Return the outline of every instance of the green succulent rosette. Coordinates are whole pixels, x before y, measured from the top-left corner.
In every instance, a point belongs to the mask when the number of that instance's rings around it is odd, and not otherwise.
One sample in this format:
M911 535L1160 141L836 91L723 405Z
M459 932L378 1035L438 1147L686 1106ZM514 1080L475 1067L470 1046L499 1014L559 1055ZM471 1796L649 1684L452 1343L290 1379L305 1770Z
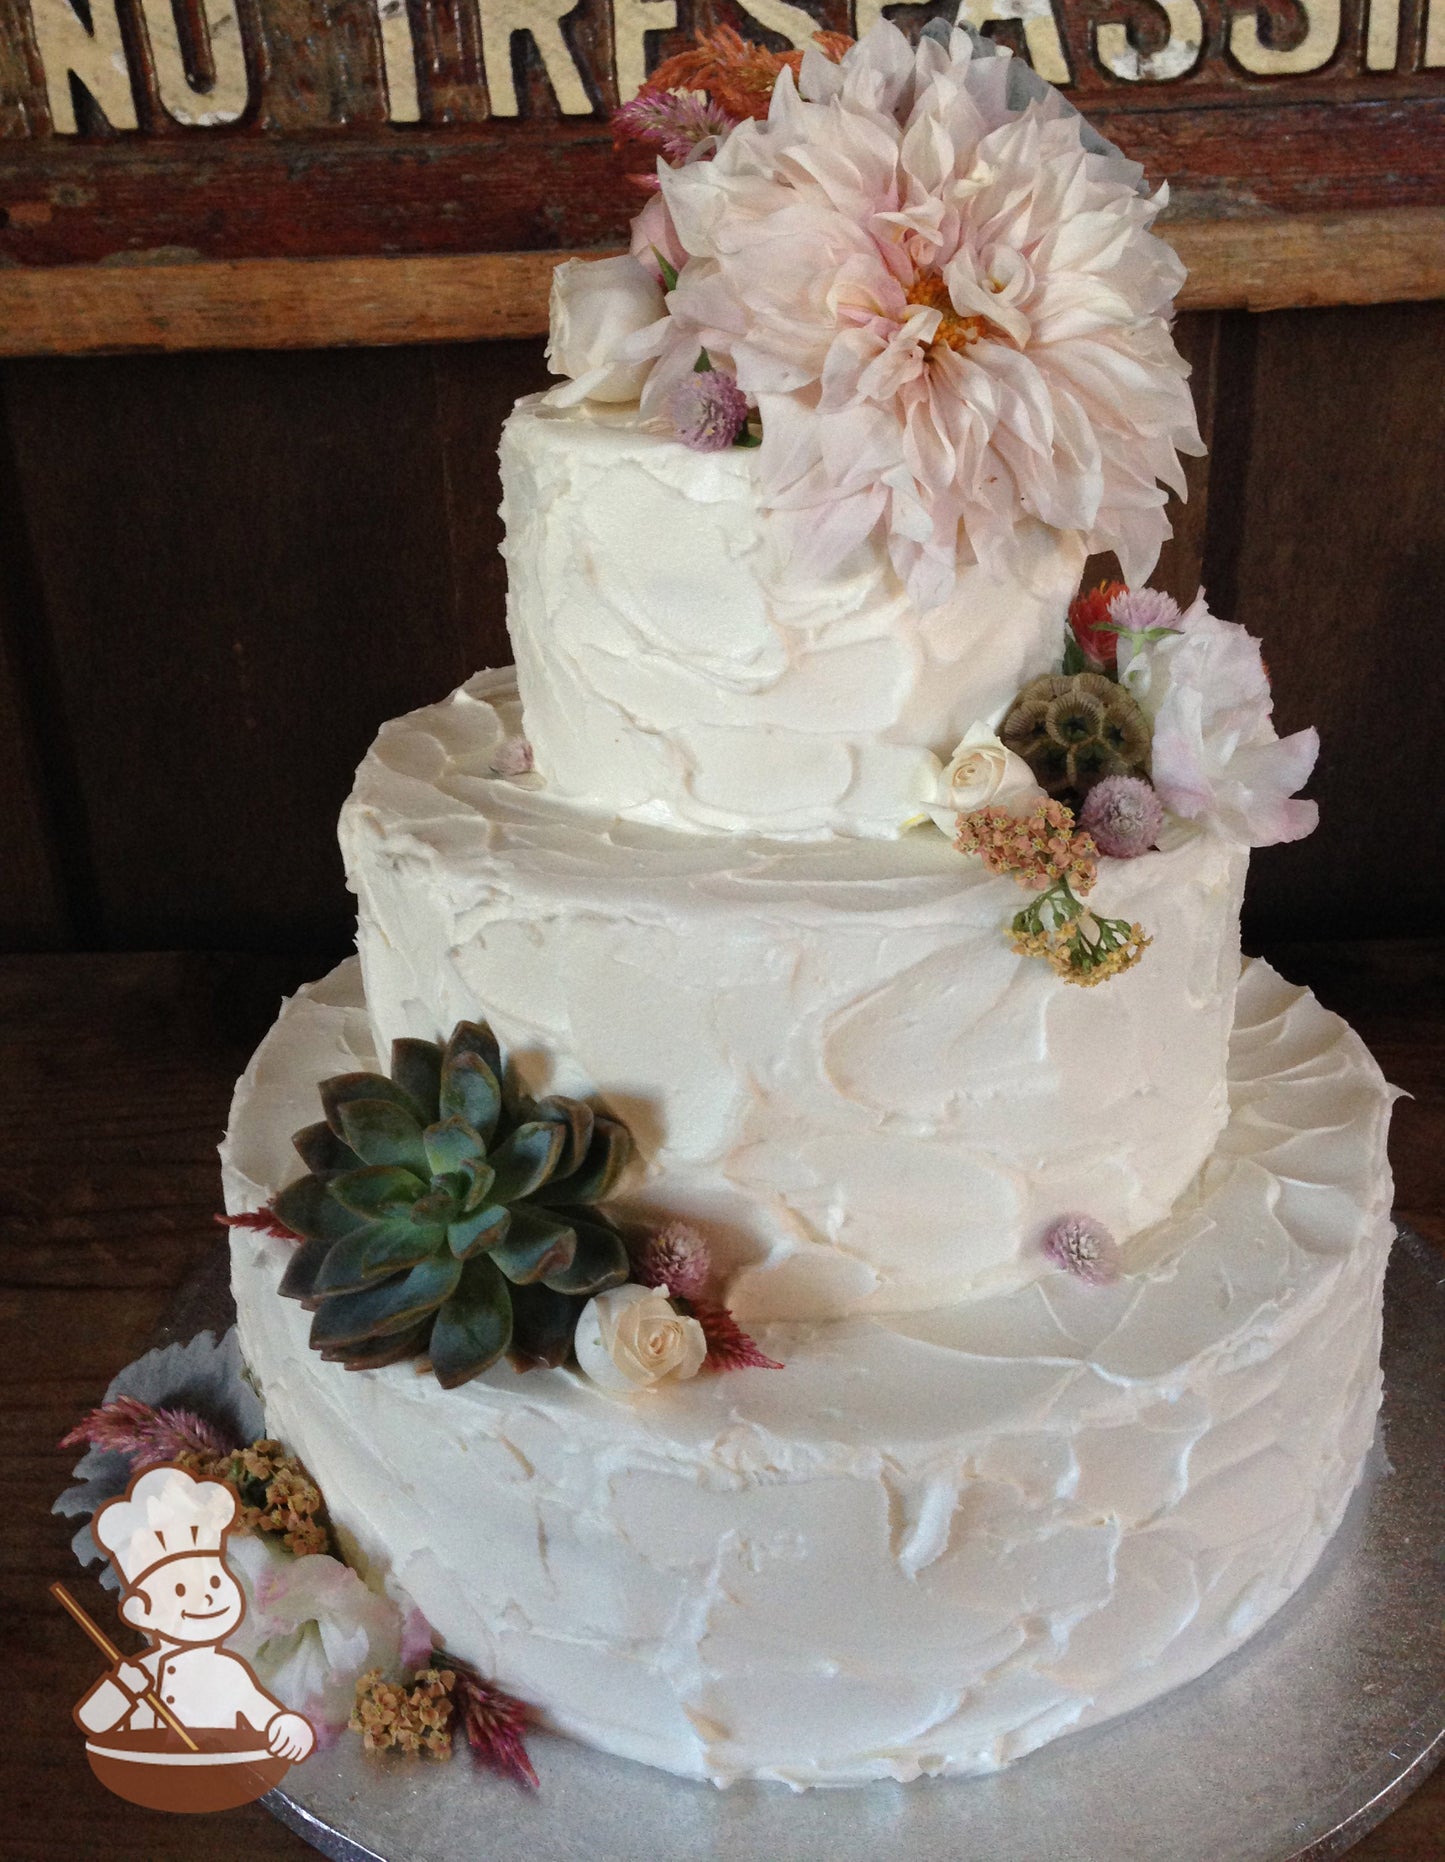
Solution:
M581 1101L556 1096L533 1101L510 1090L496 1039L487 1025L462 1022L444 1045L404 1038L393 1045L391 1077L362 1072L339 1075L320 1084L324 1121L305 1127L292 1140L309 1173L276 1195L270 1214L301 1239L279 1287L313 1312L309 1343L325 1358L359 1370L424 1355L442 1386L455 1388L508 1355L517 1368L561 1364L570 1352L578 1314L588 1298L629 1278L624 1241L596 1205L611 1193L632 1151L625 1126Z

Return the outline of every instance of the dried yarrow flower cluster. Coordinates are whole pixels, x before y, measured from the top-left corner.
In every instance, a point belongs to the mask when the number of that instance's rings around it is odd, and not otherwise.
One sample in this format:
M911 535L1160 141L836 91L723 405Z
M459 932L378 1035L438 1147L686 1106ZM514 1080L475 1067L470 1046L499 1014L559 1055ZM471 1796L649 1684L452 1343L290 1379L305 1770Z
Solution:
M388 1681L377 1668L359 1678L350 1729L360 1733L367 1752L395 1752L407 1757L451 1758L455 1731L463 1732L477 1761L533 1789L540 1783L525 1749L524 1736L529 1717L526 1705L484 1680L467 1665L441 1655L436 1662L413 1675L411 1683Z
M1136 964L1150 941L1139 925L1088 913L1081 900L1093 889L1097 875L1097 850L1090 835L1076 831L1073 811L1052 798L1021 818L992 805L960 817L954 845L962 853L979 855L994 875L1010 875L1040 896L1011 920L1012 947L1021 955L1043 957L1065 981L1091 987Z
M410 1687L384 1679L381 1669L370 1670L358 1679L350 1730L360 1733L367 1752L395 1751L409 1757L450 1758L452 1749L451 1722L454 1710L451 1694L456 1678L454 1670L429 1667L417 1672Z
M321 1492L302 1465L278 1441L262 1439L246 1447L218 1456L182 1454L176 1460L195 1475L228 1482L235 1487L242 1503L237 1522L241 1530L280 1535L285 1548L297 1556L328 1553L332 1550Z
M1038 804L1030 814L1020 817L999 806L988 806L959 817L954 845L960 853L980 855L991 874L1014 876L1025 888L1041 891L1069 877L1081 895L1093 888L1097 873L1096 848L1088 835L1076 832L1073 811L1061 801L1048 800Z

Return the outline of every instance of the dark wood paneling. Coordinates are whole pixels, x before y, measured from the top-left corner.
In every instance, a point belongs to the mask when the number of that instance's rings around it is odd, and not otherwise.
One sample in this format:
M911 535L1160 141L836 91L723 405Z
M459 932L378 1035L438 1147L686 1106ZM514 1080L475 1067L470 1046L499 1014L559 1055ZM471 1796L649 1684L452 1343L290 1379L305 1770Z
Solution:
M32 709L16 678L5 630L4 592L0 589L0 950L42 949L71 943L71 928L53 858L54 839L33 753Z
M539 342L365 352L16 363L0 372L10 403L14 482L3 502L34 556L33 614L16 612L12 629L51 680L24 688L35 730L53 746L62 814L53 831L80 944L281 946L345 941L351 927L333 829L356 764L382 720L435 698L479 666L506 661L495 444L511 401L546 379ZM1212 456L1190 464L1191 489L1157 579L1186 601L1203 579L1214 607L1264 638L1285 731L1315 721L1326 743L1315 793L1324 819L1311 841L1256 856L1249 938L1418 929L1441 907L1438 738L1442 697L1437 615L1445 582L1445 507L1436 495L1445 465L1445 304L1370 310L1190 316L1180 323ZM0 775L4 806L30 823L45 819L14 770ZM57 936L43 915L12 927L13 943Z
M1441 762L1438 747L1445 710L1440 614L1445 585L1445 304L1273 313L1242 332L1252 356L1247 457L1238 457L1243 420L1232 418L1233 457L1215 457L1212 505L1230 476L1238 488L1230 535L1213 530L1204 575L1218 608L1262 637L1274 681L1280 732L1316 724L1324 751L1310 791L1321 803L1322 827L1307 841L1261 853L1254 863L1247 933L1254 938L1416 931L1437 922L1442 905Z
M426 350L10 365L7 380L15 452L90 830L100 942L125 947L204 943L267 947L347 938L351 923L335 840L335 820L357 763L383 719L434 698L498 652L499 578L486 564L498 494L494 457L500 410L541 371L537 345L520 345L439 364Z

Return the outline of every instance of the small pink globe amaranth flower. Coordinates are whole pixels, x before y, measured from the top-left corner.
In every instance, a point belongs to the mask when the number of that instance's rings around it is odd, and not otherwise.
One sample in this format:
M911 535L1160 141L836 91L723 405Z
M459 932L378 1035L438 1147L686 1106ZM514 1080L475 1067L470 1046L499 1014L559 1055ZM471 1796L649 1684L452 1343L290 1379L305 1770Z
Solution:
M695 373L680 382L670 397L668 411L680 439L690 448L702 452L722 451L732 446L745 426L748 418L748 403L734 376L720 369L708 369Z
M1133 859L1153 849L1163 824L1164 809L1157 794L1147 781L1136 776L1118 775L1104 778L1089 792L1081 811L1079 827L1091 836L1099 852L1110 858Z
M703 1295L711 1275L711 1260L707 1243L697 1231L685 1222L674 1220L653 1232L633 1254L633 1276L644 1286L665 1286L673 1297L693 1301Z
M1120 1273L1120 1259L1118 1247L1109 1231L1093 1218L1084 1214L1070 1213L1058 1218L1046 1232L1043 1242L1044 1251L1060 1266L1088 1284L1107 1285L1117 1280Z
M1136 589L1126 588L1114 594L1109 605L1109 620L1118 627L1140 633L1154 629L1182 631L1182 615L1178 603L1164 591L1148 587Z

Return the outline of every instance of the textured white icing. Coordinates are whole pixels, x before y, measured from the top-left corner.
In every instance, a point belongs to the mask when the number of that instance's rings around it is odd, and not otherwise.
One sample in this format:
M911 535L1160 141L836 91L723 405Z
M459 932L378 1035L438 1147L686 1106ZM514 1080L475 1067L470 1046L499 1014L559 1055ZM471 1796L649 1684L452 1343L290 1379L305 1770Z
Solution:
M488 772L518 720L505 675L483 675L442 704L387 725L361 768L340 829L378 1049L402 1034L435 1039L463 1018L489 1017L532 1090L601 1095L632 1127L642 1158L626 1193L629 1212L695 1219L736 1277L732 1302L748 1319L825 1317L944 1304L1045 1270L1040 1237L1059 1214L1082 1207L1124 1240L1165 1215L1204 1159L1226 1116L1225 1062L1239 962L1238 915L1246 855L1192 829L1144 860L1103 862L1093 901L1100 911L1142 922L1155 938L1140 967L1092 991L1063 983L1042 961L1013 954L1004 928L1026 896L926 827L901 840L795 842L693 834L610 820L559 798L536 776L503 782Z
M1389 1243L1388 1090L1356 1036L1259 963L1244 973L1230 1058L1231 1117L1207 1165L1169 1218L1129 1248L1121 1284L1091 1289L1058 1273L951 1311L767 1330L762 1341L787 1369L703 1377L618 1403L570 1372L493 1373L450 1393L406 1364L351 1375L306 1349L307 1315L274 1292L289 1244L233 1231L233 1274L243 1349L264 1390L268 1422L317 1476L348 1546L413 1597L450 1648L541 1708L553 1725L603 1749L721 1784L748 1775L805 1784L991 1770L1065 1732L1125 1711L1198 1674L1248 1637L1304 1581L1339 1519L1369 1443L1378 1399L1379 1292ZM223 1156L228 1209L252 1209L297 1172L287 1134L313 1117L317 1079L373 1060L354 964L293 1000L239 1085Z
M755 455L744 449L699 455L627 412L545 406L536 398L521 402L505 426L501 449L509 625L536 765L556 790L610 812L679 827L795 835L896 835L916 809L930 751L946 759L970 724L997 722L1024 682L1058 662L1066 610L1084 563L1079 538L1026 523L1019 532L1020 579L999 583L977 566L961 571L953 599L926 615L912 608L880 544L863 545L825 582L789 574L758 504Z

